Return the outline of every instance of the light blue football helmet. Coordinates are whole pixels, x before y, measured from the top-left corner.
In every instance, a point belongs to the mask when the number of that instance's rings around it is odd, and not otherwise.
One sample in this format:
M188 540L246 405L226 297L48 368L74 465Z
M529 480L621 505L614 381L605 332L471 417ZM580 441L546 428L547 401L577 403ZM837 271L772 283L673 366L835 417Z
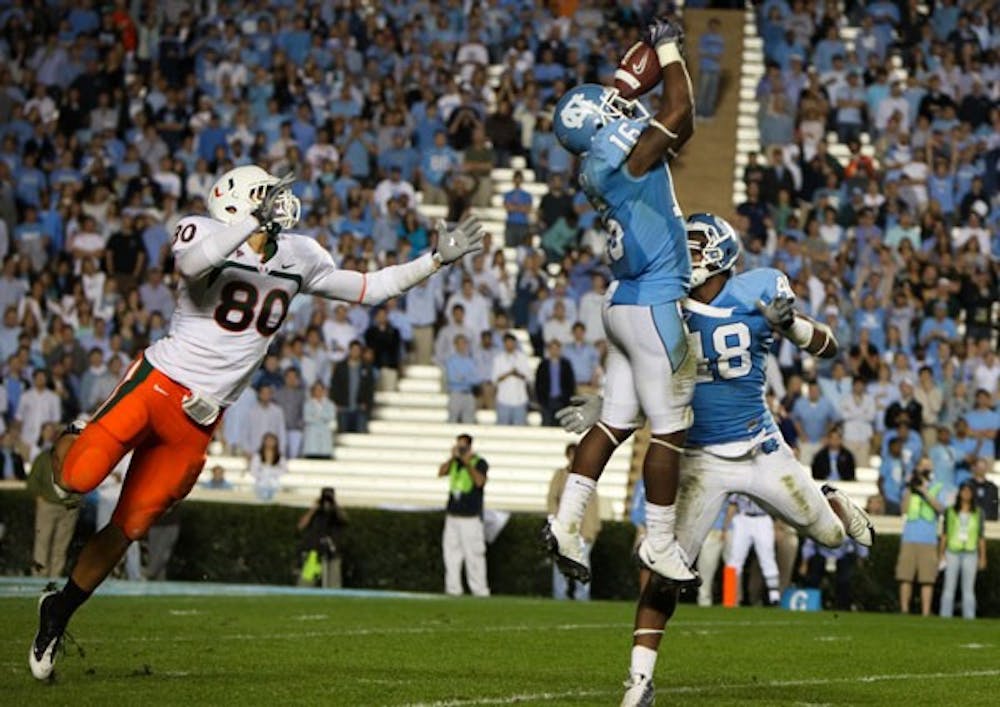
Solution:
M739 258L741 251L740 239L735 230L725 219L710 213L697 213L689 216L686 221L688 244L692 262L691 286L696 287L702 284L712 275L730 270L734 267Z
M602 128L615 120L628 117L648 120L649 113L641 103L624 99L615 88L591 83L586 83L572 88L561 97L555 108L553 119L554 131L557 138L568 151L578 155L588 151L594 136Z

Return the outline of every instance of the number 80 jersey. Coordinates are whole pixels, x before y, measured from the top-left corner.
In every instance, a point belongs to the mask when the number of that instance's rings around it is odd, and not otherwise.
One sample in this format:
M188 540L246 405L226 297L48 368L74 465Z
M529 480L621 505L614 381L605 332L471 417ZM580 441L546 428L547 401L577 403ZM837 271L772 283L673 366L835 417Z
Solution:
M262 257L244 244L228 256L224 262L196 280L179 279L177 306L173 314L168 335L146 349L145 356L153 366L178 383L213 398L222 405L233 404L261 363L272 338L287 316L292 298L301 291L307 291L317 268L330 264L330 258L315 241L305 236L281 233L275 240L273 252ZM173 252L178 253L226 225L209 218L187 217L179 222L174 235Z
M766 357L774 341L772 328L756 306L758 299L768 303L777 295L794 297L786 276L777 269L761 268L730 277L724 287L709 305L688 298L683 305L690 336L691 351L697 358L697 377L692 403L694 422L687 435L687 445L700 447L752 440L761 434L777 431L777 427L765 401L766 379Z
M630 119L619 119L602 128L593 138L591 148L582 159L580 181L583 189L603 220L608 234L607 252L612 273L618 284L612 296L611 304L634 304L648 306L681 300L687 294L690 282L691 265L683 216L675 195L670 171L666 161L638 178L627 173L626 161L646 126L646 122Z

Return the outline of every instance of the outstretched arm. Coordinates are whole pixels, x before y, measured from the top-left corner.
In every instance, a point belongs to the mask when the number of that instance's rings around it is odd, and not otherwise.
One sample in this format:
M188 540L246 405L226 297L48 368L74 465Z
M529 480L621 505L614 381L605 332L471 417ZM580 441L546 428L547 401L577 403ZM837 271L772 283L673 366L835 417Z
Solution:
M793 298L778 295L769 303L758 300L757 307L768 321L772 328L790 340L800 348L820 358L835 358L838 352L838 343L829 327L795 310Z
M220 265L251 235L260 228L259 222L252 216L239 223L229 225L208 234L197 234L198 225L196 219L182 219L178 224L174 237L175 265L180 274L187 279L198 279ZM185 239L195 241L189 247L185 247Z
M423 281L443 265L452 263L467 254L481 251L483 234L480 224L475 219L468 219L451 230L447 229L443 221L438 224L439 240L436 250L408 263L387 267L370 274L352 271L338 270L329 254L314 242L310 241L316 252L314 256L319 262L303 288L305 292L328 298L367 304L376 304L399 295Z
M663 87L663 93L659 109L639 138L627 161L628 172L635 177L642 176L660 164L663 159L674 157L694 133L694 102L691 81L680 48L683 37L683 31L674 22L657 20L647 30L646 42L654 47L661 67Z

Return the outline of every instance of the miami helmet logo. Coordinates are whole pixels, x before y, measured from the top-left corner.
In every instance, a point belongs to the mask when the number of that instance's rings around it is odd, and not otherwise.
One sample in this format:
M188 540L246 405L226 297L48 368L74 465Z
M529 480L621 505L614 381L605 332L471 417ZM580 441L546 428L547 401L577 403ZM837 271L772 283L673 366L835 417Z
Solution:
M584 96L578 93L571 97L560 113L560 119L564 126L570 129L578 129L582 127L587 116L596 112L596 106Z

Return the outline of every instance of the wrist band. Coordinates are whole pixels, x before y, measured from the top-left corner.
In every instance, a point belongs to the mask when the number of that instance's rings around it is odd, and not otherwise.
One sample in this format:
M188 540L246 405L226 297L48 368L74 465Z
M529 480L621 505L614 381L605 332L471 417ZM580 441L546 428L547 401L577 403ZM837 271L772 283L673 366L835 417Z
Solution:
M684 62L676 42L671 41L661 44L655 48L661 69L665 68L672 63Z
M811 342L814 330L814 326L811 321L799 317L795 317L794 321L787 331L788 336L791 341L801 348L805 348Z

